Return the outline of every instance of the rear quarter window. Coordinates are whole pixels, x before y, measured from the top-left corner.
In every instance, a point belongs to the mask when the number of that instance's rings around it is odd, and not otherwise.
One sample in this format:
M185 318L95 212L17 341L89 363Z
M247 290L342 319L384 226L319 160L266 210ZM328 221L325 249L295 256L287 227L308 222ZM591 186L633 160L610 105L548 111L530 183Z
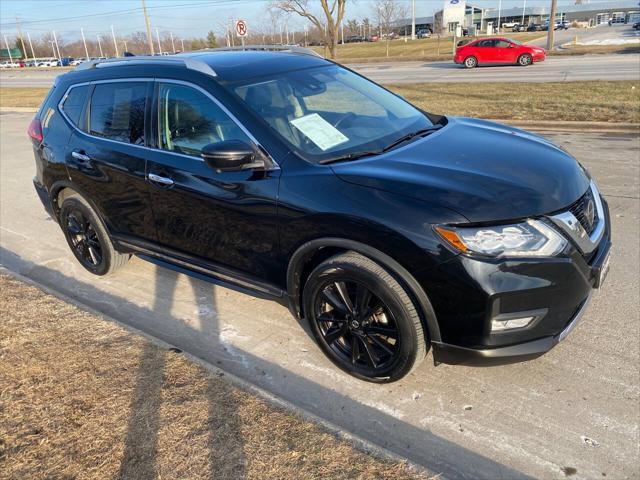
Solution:
M141 145L145 144L144 133L144 121L147 92L147 82L115 82L95 85L91 100L89 133L95 136L132 144Z
M86 122L80 122L80 117L83 110L89 89L89 85L82 85L84 86L73 87L68 93L62 105L62 109L67 118L75 125L80 128L84 128Z

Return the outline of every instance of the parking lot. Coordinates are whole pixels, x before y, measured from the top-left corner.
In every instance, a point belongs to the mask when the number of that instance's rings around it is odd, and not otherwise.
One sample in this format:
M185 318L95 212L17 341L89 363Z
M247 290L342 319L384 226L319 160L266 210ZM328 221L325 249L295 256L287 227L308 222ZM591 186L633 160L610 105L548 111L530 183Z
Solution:
M611 206L614 249L610 275L577 329L561 344L545 356L531 362L492 368L471 368L442 365L434 368L430 356L418 370L398 384L382 386L362 383L340 372L326 359L295 319L281 306L202 282L135 259L115 276L99 280L82 270L68 250L59 227L46 215L30 183L35 170L31 147L25 132L31 114L7 113L0 115L1 154L0 213L0 264L121 322L167 342L260 387L340 427L449 478L563 478L570 474L585 478L638 478L640 471L637 463L640 413L640 325L638 320L640 233L640 144L635 134L555 133L550 136L590 169Z

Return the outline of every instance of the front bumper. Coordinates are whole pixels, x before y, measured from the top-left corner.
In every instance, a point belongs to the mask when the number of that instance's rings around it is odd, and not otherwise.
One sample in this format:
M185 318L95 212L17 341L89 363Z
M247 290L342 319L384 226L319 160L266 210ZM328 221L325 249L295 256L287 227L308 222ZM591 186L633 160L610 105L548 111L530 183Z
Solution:
M579 322L586 310L592 298L591 292L586 300L582 303L578 310L567 326L557 335L542 338L528 342L508 346L489 349L477 349L467 348L440 342L432 342L434 358L437 363L476 366L494 366L530 360L539 357L550 350L567 337Z
M518 362L538 357L553 348L573 330L586 310L594 290L599 288L608 266L611 247L610 222L607 204L603 198L602 203L605 216L605 231L597 247L590 255L583 255L572 242L564 256L536 261L512 260L489 262L474 260L461 255L442 267L442 276L455 279L456 285L448 285L447 296L439 296L433 301L442 337L432 342L435 362L468 365L495 365ZM532 311L543 311L542 317L525 328L499 332L491 331L491 320L502 315L517 317Z

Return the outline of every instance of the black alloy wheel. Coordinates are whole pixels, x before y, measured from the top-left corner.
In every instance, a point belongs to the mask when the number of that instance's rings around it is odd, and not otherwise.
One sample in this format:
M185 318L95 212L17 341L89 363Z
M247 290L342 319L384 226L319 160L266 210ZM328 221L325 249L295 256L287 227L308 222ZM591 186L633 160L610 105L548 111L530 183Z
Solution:
M383 371L397 359L400 345L400 334L393 314L383 301L362 284L349 280L333 281L323 287L316 301L314 318L326 344L342 361L369 372L369 376L375 377L377 372Z
M422 320L408 292L390 272L371 259L352 251L347 251L327 259L315 267L306 280L302 294L303 311L318 344L330 360L341 369L362 380L379 383L396 381L411 372L426 356L428 339L423 329Z
M84 267L91 271L98 269L103 261L103 249L94 225L91 222L80 210L76 208L70 211L66 217L66 230L74 254Z
M85 269L94 274L100 276L110 274L127 263L131 255L118 252L115 248L103 224L88 202L78 194L72 194L65 197L60 208L59 222L68 244L76 258Z

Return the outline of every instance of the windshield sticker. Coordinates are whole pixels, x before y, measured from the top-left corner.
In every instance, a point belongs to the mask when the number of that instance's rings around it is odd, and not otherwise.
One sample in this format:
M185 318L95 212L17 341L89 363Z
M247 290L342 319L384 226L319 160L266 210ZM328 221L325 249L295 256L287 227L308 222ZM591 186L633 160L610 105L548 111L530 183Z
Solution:
M290 121L290 123L300 131L322 150L325 151L335 146L348 141L349 139L333 126L325 120L317 113L313 113Z

